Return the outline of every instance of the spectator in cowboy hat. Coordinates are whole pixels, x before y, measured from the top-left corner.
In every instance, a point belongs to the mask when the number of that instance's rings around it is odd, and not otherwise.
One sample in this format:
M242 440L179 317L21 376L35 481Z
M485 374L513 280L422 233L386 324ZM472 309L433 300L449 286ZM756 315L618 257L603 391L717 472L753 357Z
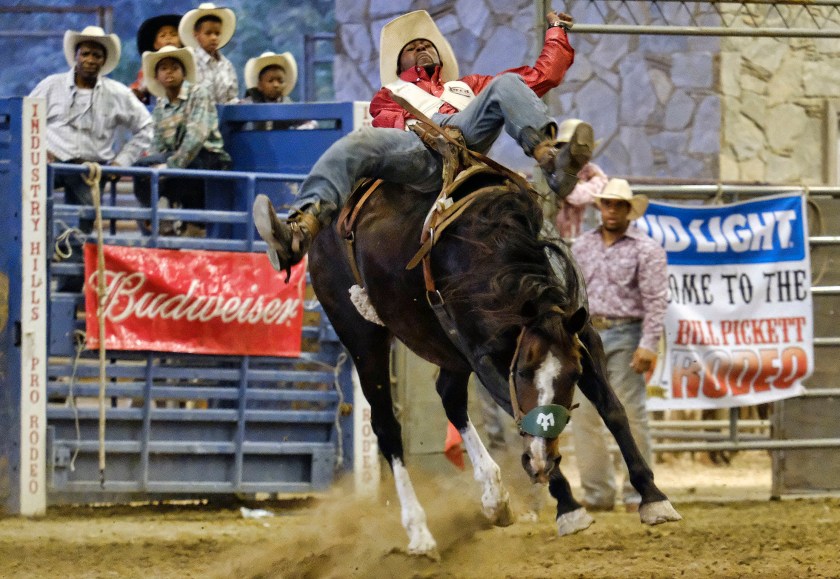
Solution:
M147 19L143 22L138 30L136 40L138 52L142 59L143 53L156 51L165 46L173 46L179 49L182 45L178 31L178 26L181 18L180 14L164 14ZM147 89L143 77L142 66L136 80L129 86L137 97L145 104L149 104L151 95Z
M180 21L179 32L182 44L195 50L196 82L207 84L215 104L225 104L235 102L238 97L238 80L233 64L219 51L232 39L236 26L236 17L232 9L216 7L214 3L201 3L198 8L188 11Z
M255 224L261 236L269 244L268 255L276 269L283 270L300 261L320 229L328 224L350 194L354 181L361 177L383 178L427 191L439 189L441 182L441 159L427 149L419 137L403 130L417 120L390 97L399 95L438 124L456 126L461 130L469 147L485 153L504 128L542 168L552 189L562 198L569 193L577 180L576 173L590 158L594 142L591 126L581 121L567 122L558 127L539 97L559 84L573 61L574 51L568 41L567 32L572 26L571 15L550 11L547 16L548 26L543 50L535 65L512 69L496 76L470 75L459 79L458 65L450 46L426 11L420 10L403 15L385 25L380 39L380 75L383 87L370 103L375 127L355 131L333 144L314 166L293 205L287 221L279 221L267 196L258 196L253 208Z
M296 85L298 74L296 60L290 51L279 54L268 51L257 57L248 60L244 70L246 89L245 97L240 101L244 103L288 103L293 102L289 96Z
M248 60L245 67L244 74L247 89L244 97L239 103L246 104L258 103L271 104L294 103L289 95L297 84L297 63L291 52L276 54L272 52L265 52L259 56ZM269 130L293 128L298 129L314 129L318 127L317 121L289 122L269 121L247 122L242 130Z
M153 113L154 137L149 156L142 159L140 164L160 168L216 170L227 170L230 166L230 157L224 149L221 135L219 131L216 107L205 85L195 82L196 68L192 49L166 46L157 51L143 53L143 71L149 91L158 99ZM174 177L161 179L161 206L200 209L204 207L204 179ZM135 191L141 203L148 205L150 200L148 191Z
M118 66L121 50L120 39L114 34L106 34L101 27L90 26L81 31L65 31L63 49L70 71L47 76L29 95L46 99L47 159L51 162L75 163L96 162L104 165L125 166L133 165L151 143L153 130L151 116L126 85L105 77ZM54 187L64 189L65 203L77 205L88 205L92 203L91 191L79 175L56 175ZM131 136L118 151L114 151L117 135L126 130ZM92 220L80 219L79 227L85 234L92 230ZM80 246L73 250L73 259L81 259ZM75 289L82 282L80 277L66 289Z
M600 334L606 356L608 379L625 409L632 434L647 464L651 464L651 443L647 418L645 373L653 368L667 304L668 288L665 251L661 246L631 222L643 215L649 203L646 196L633 194L627 180L611 178L602 191L594 194L595 203L601 213L602 225L581 235L571 248L585 279L592 325ZM593 404L578 390L575 397L580 406L576 409L572 420L575 451L580 471L584 505L591 510L613 510L617 492L613 462L608 449L607 431ZM630 482L625 466L622 500L628 512L637 510L641 498Z

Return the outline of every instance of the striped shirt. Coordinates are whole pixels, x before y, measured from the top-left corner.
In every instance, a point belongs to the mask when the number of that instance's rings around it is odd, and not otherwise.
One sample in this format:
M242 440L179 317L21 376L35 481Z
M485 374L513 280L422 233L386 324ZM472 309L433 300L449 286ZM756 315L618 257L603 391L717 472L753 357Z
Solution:
M176 102L172 103L166 96L158 98L153 114L154 126L154 136L151 153L173 152L166 162L169 168L186 168L203 148L229 161L230 157L223 148L223 143L218 124L217 108L204 84L192 84L185 80L182 85Z
M606 246L603 240L600 227L582 234L574 243L572 250L585 279L591 315L625 318L639 318L643 320L642 336L639 346L655 352L663 329L663 320L667 305L668 287L666 254L663 248L643 232L631 224L623 236L610 246Z
M125 85L101 75L93 89L80 89L75 82L75 72L72 68L69 72L50 75L39 83L29 96L45 98L47 102L47 150L60 161L83 160L127 166L132 165L150 145L152 140L152 120L147 110ZM132 136L117 153L113 147L121 129L128 130Z
M239 88L237 75L232 63L221 52L217 51L218 60L201 48L195 48L196 82L205 84L216 104L227 104L237 101Z

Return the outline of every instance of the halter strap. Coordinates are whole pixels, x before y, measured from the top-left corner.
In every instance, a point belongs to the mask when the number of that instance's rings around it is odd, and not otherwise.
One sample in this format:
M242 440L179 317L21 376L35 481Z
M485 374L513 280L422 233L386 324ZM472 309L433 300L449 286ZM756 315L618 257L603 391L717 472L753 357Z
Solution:
M523 415L518 399L515 386L515 381L514 377L523 338L527 330L526 326L523 326L517 339L516 345L509 369L508 381L513 412L513 416L518 427L520 425Z

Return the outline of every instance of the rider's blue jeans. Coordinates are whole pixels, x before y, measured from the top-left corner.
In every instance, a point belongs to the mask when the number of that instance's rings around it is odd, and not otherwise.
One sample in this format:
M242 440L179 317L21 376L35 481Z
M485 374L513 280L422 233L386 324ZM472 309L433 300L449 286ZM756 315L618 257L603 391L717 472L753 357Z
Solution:
M365 177L383 179L425 192L439 190L441 186L442 163L439 157L428 150L417 135L409 131L381 128L364 128L353 132L333 144L315 164L292 206L297 209L320 202L322 210L321 221L328 221L332 213L343 206L356 180ZM521 144L520 135L526 126L541 132L554 123L545 105L518 75L508 73L497 77L462 111L452 114L436 114L431 118L440 125L456 126L461 130L469 148L481 152L486 152L503 130Z

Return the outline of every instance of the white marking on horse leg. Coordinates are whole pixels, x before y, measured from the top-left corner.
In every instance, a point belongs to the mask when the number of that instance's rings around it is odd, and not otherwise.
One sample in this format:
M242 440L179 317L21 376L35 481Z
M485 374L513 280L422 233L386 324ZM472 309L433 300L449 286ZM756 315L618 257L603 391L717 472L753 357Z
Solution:
M513 523L513 516L509 502L509 494L502 483L500 468L487 451L472 423L468 422L467 427L461 434L469 457L474 469L474 479L483 485L482 500L482 511L495 526L507 526Z
M594 521L584 507L580 508L557 517L556 522L559 536L563 536L573 534L588 528Z
M676 511L668 500L664 500L650 503L642 504L639 509L639 513L642 524L655 525L667 522L678 521L683 517Z
M414 555L425 555L437 560L439 559L436 543L427 526L425 512L417 498L407 470L399 458L393 458L392 466L397 492L401 506L401 522L409 537L408 553Z

